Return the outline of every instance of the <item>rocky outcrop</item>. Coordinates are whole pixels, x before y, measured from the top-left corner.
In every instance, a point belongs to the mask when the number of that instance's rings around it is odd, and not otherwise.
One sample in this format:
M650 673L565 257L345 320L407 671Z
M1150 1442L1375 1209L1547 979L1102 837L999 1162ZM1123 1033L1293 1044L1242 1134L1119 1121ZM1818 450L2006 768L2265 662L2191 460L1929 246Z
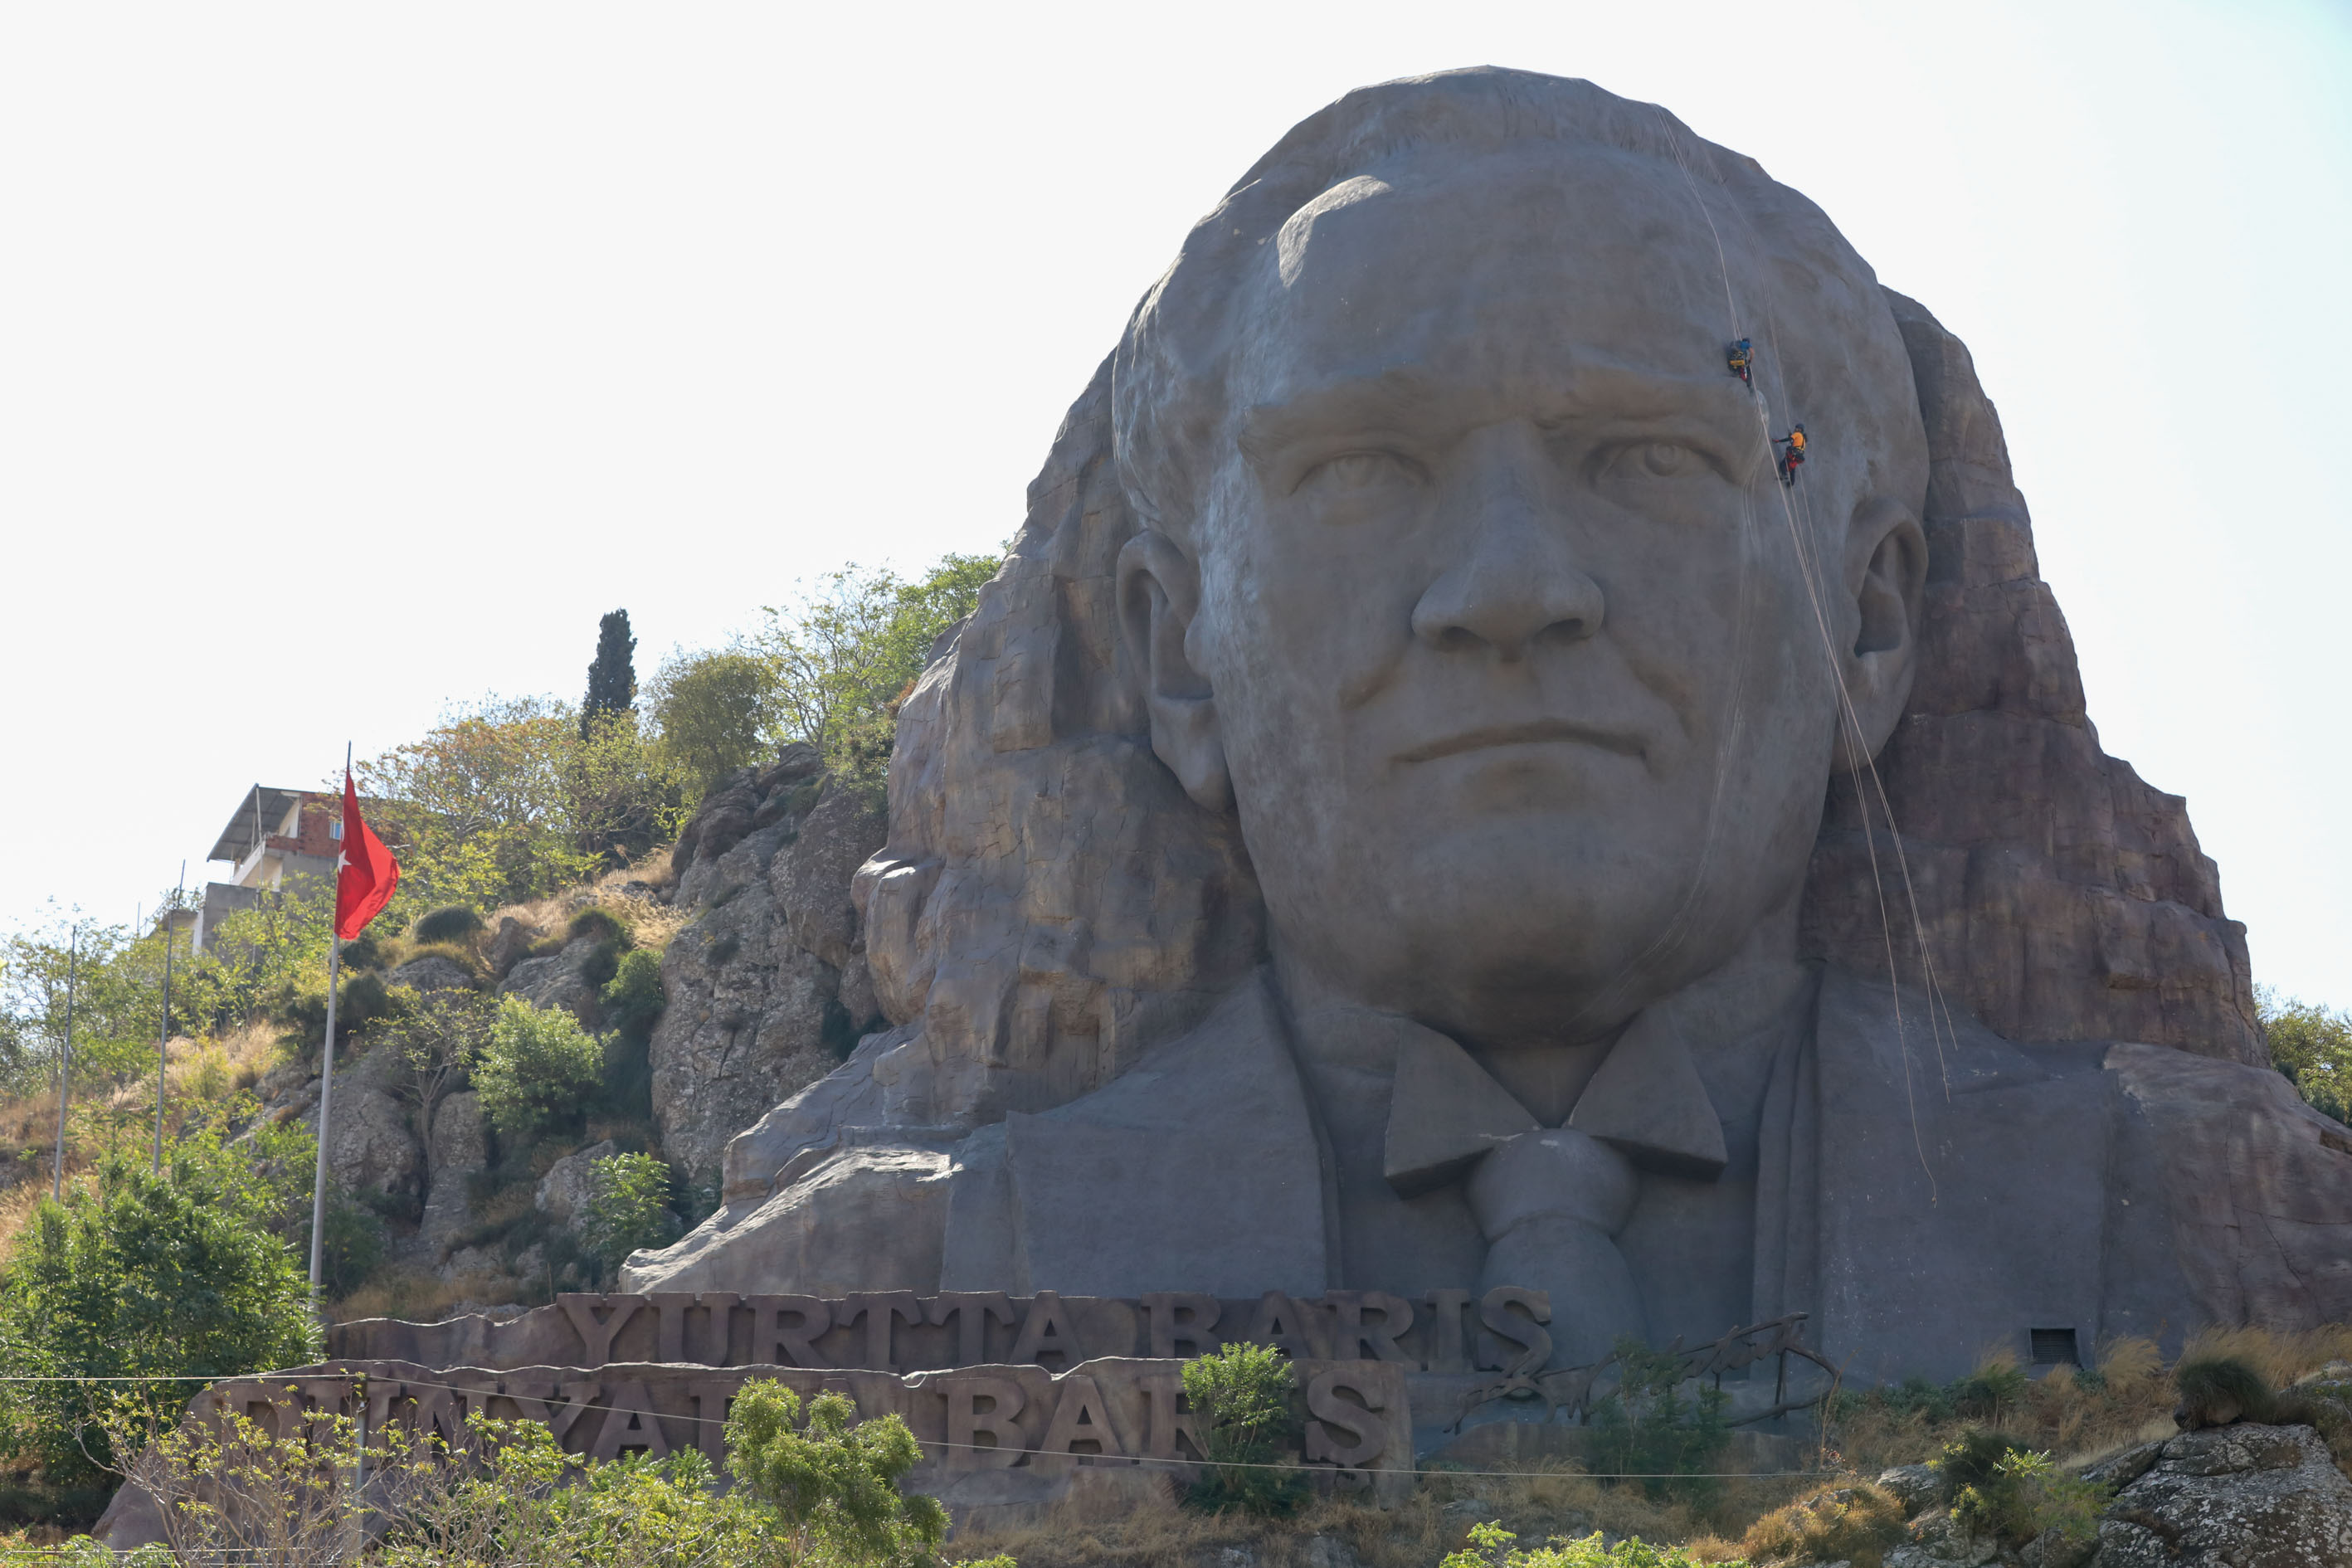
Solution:
M2148 786L2127 763L2105 753L2088 717L2069 629L2048 584L2040 579L2026 503L2013 483L1998 415L1979 384L1968 349L1913 300L1888 293L1911 357L1932 458L1925 520L1930 555L1919 674L1905 717L1871 774L1835 783L1810 877L1804 918L1811 949L1860 973L1888 973L1890 912L1896 967L1906 984L1934 989L2007 1037L2021 1041L2129 1040L2268 1066L2255 1023L2244 927L2224 916L2216 865L2200 851L2182 798Z
M534 1206L560 1226L575 1226L593 1194L593 1166L597 1161L616 1156L620 1151L614 1142L607 1140L558 1159L541 1180L534 1196Z
M425 1150L411 1123L410 1110L393 1090L404 1069L394 1052L378 1048L338 1064L331 1105L331 1125L327 1141L327 1163L331 1174L354 1194L413 1213L423 1197L425 1172ZM303 1089L309 1102L300 1118L315 1137L320 1119L316 1082Z
M477 1092L467 1090L444 1095L434 1110L426 1148L427 1182L425 1201L418 1235L419 1247L435 1266L444 1264L457 1238L476 1221L469 1200L469 1181L488 1166L490 1147L489 1129Z
M879 1025L856 912L848 895L853 872L884 840L886 826L879 803L859 789L829 782L815 771L814 752L800 746L763 773L740 772L715 792L679 841L676 901L701 911L672 941L663 958L663 979L667 1005L652 1037L653 1107L665 1156L698 1185L716 1187L726 1142L797 1089L836 1068L862 1033Z
M438 953L429 953L391 970L386 976L387 985L410 988L420 992L473 989L474 978L456 961Z
M522 960L515 964L497 988L501 995L517 995L541 1009L565 1008L592 1027L596 1022L600 980L595 972L601 962L609 966L610 944L600 936L585 935L569 940L558 952Z
M2319 1568L2352 1562L2352 1485L2338 1469L2320 1436L2312 1427L2240 1425L2184 1434L2165 1443L2143 1473L2123 1487L2101 1517L2096 1568Z

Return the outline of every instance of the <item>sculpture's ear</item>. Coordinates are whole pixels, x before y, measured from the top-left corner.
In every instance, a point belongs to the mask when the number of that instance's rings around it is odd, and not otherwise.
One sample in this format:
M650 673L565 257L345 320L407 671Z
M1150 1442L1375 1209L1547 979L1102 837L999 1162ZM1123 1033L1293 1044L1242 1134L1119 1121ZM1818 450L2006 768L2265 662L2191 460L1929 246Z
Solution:
M1849 770L1863 766L1885 745L1906 708L1916 672L1927 561L1927 542L1919 520L1906 505L1882 498L1864 501L1854 512L1848 532L1841 578L1848 597L1840 618L1852 631L1852 642L1842 657L1842 670L1866 755L1855 755L1853 734L1841 722L1837 765Z
M1213 694L1208 680L1192 660L1189 644L1201 596L1197 564L1163 534L1147 528L1126 543L1118 561L1118 596L1123 638L1140 684L1155 753L1171 769L1188 795L1203 807L1221 812L1231 807L1232 791Z

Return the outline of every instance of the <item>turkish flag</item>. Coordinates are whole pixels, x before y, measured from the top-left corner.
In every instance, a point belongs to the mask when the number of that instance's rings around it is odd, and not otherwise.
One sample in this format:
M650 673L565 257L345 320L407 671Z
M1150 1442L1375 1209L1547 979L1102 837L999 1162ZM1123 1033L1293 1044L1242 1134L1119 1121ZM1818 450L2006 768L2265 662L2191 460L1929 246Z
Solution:
M337 863L336 935L346 942L356 938L390 900L399 880L399 867L392 853L362 821L352 775L347 768L343 801L343 832Z

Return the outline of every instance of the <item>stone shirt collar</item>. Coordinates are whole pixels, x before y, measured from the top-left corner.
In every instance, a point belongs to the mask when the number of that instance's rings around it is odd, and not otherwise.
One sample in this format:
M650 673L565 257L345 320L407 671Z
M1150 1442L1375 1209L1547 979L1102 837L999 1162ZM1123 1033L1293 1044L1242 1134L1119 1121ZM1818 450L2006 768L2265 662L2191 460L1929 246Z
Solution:
M1728 1161L1720 1119L1669 1008L1652 1008L1636 1016L1620 1037L1571 1109L1565 1125L1607 1142L1644 1167L1712 1181ZM1385 1143L1382 1173L1400 1195L1412 1196L1454 1181L1494 1146L1538 1127L1537 1119L1454 1039L1417 1025L1406 1031L1399 1046Z

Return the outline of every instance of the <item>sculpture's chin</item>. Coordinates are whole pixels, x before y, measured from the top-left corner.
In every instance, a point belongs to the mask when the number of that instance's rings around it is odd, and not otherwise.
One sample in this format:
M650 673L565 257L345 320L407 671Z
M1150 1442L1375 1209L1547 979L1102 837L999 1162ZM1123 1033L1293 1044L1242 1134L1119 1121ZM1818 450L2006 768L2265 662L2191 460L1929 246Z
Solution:
M1703 854L1699 835L1673 835L1653 844L1616 825L1557 817L1498 822L1367 843L1341 867L1296 869L1258 858L1278 944L1346 994L1476 1039L1569 1026L1604 1032L1651 998L1707 972L1739 948L1772 900L1742 896L1770 879L1722 874L1749 858L1721 846Z

